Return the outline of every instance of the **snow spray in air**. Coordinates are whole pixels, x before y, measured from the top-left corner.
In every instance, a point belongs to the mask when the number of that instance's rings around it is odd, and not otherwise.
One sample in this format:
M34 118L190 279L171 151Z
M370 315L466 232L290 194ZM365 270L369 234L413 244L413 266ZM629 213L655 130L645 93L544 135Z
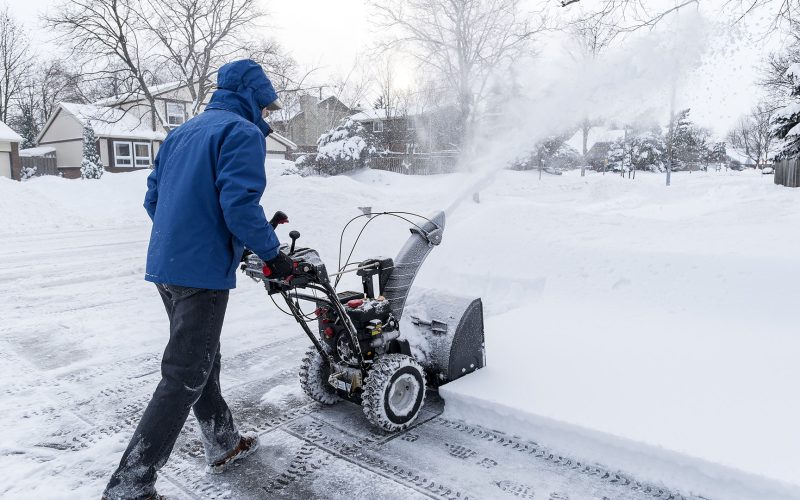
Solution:
M509 98L502 109L492 113L493 118L482 122L475 132L474 154L461 160L460 166L462 170L474 173L474 178L444 211L449 217L463 200L484 189L493 179L497 172L531 151L537 142L575 126L586 116L609 118L621 123L634 123L645 114L667 118L672 87L681 83L688 74L703 65L711 25L694 10L686 10L663 20L652 30L637 32L596 60L583 60L578 64L566 55L548 64L533 65L520 74L521 96Z

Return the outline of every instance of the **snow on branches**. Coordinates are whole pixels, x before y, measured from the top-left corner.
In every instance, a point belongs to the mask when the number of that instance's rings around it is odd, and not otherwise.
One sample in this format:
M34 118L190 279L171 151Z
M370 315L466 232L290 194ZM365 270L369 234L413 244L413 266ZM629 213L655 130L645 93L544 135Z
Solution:
M791 100L788 105L775 112L772 122L772 136L782 141L779 153L775 156L779 159L794 159L800 157L800 63L794 63L789 66L786 75L792 82L792 89L790 95Z
M374 137L366 131L362 125L351 118L347 117L342 119L336 127L321 135L317 142L317 155L307 155L297 162L300 168L312 168L319 174L336 175L351 170L367 166L369 159L377 154Z

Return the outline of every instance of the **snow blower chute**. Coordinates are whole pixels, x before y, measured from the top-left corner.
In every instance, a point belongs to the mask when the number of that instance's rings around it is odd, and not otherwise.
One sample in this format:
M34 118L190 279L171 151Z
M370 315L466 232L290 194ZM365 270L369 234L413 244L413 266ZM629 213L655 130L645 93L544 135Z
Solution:
M373 218L382 215L398 216L413 224L411 235L395 259L379 257L346 264L330 275L316 250L296 247L299 232L290 231L291 245L282 245L281 250L293 260L294 270L286 280L269 279L264 273L264 261L247 251L240 269L252 279L263 282L270 296L281 295L290 312L313 343L303 358L300 370L301 387L313 399L326 405L344 399L360 404L368 420L385 431L403 430L414 422L424 403L426 387L437 387L483 367L485 362L482 304L480 298L469 298L431 291L414 295L408 295L418 271L433 247L441 244L445 221L445 212L437 212L428 218L402 212L384 212L360 216ZM342 275L354 271L361 279L364 290L337 292L336 287ZM278 211L270 222L274 227L289 220L285 214ZM308 314L301 307L301 302L313 304L314 311ZM420 224L412 223L407 216L420 217Z

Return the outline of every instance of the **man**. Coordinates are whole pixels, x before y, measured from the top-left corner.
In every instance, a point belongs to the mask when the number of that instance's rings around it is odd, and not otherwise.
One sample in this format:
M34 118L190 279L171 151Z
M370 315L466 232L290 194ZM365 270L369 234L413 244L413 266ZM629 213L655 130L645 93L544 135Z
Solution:
M266 136L272 131L264 119L271 110L280 109L277 96L270 81L258 64L250 60L240 60L225 65L219 70L217 88L204 112L171 132L161 146L150 175L144 205L153 223L148 253L145 279L156 284L170 320L170 338L162 359L162 377L104 494L104 500L161 500L155 489L156 473L166 462L191 408L198 421L209 472L221 472L235 460L243 458L258 448L257 436L241 436L222 396L219 382L220 364L220 335L230 289L235 287L235 273L245 246L265 261L277 279L285 278L292 270L291 260L279 251L279 242L259 203L266 186L265 166Z

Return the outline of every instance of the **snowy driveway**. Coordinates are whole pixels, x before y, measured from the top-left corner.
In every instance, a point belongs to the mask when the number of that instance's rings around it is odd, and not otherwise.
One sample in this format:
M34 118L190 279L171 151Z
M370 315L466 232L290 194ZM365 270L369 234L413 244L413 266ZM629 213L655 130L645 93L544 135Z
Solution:
M0 396L2 435L0 446L0 475L9 479L0 486L0 496L18 498L97 498L159 378L159 351L165 340L164 315L155 290L140 279L148 229L145 225L119 229L93 229L5 235L0 253L0 289L3 321L0 333L0 374L5 382ZM389 435L367 428L358 407L347 403L323 409L300 393L296 378L296 364L307 343L287 318L277 320L271 311L269 328L264 318L263 292L256 287L241 287L234 292L223 338L223 387L242 428L259 431L264 446L255 457L224 476L206 476L202 469L202 454L192 416L159 480L159 489L177 498L442 498L641 499L682 497L595 464L581 464L535 443L441 417L442 402L433 395L419 425L400 435Z

